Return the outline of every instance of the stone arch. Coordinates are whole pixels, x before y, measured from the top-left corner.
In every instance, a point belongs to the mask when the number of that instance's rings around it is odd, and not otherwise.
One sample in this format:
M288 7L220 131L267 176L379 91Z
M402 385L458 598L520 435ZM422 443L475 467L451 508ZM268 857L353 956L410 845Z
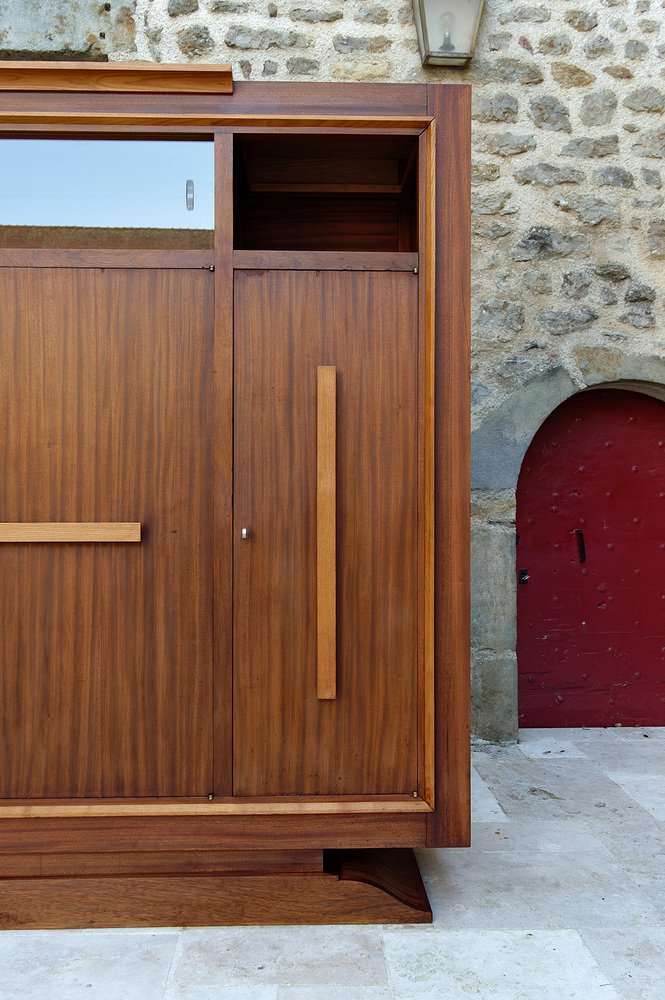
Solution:
M481 421L472 436L472 587L471 600L472 632L472 729L476 738L498 742L511 742L517 738L517 693L515 547L515 493L523 458L533 437L546 418L565 400L576 393L601 388L615 388L641 392L665 401L665 359L654 356L629 355L615 349L595 346L576 348L575 359L583 378L582 386L563 365L541 374L507 398Z

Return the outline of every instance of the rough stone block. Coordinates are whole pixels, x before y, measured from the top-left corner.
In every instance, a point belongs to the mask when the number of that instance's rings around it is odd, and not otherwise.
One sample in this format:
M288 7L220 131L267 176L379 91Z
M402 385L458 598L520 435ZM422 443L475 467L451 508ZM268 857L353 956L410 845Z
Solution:
M528 261L540 258L554 258L580 254L584 255L588 254L588 241L586 237L576 233L562 232L551 227L541 226L534 226L529 229L527 233L523 235L517 244L511 251L511 259L518 261Z
M594 195L581 195L577 196L557 196L553 203L563 211L574 213L581 222L592 226L596 226L604 222L619 222L619 210L617 204L609 203Z
M655 288L644 283L638 282L631 282L625 294L625 301L633 303L638 302L651 302L655 300L657 295Z
M641 60L649 53L649 46L645 43L639 40L634 40L630 39L625 43L624 52L626 59Z
M495 651L505 650L512 651L515 647L515 624L513 616L506 614L506 590L514 592L515 554L515 525L503 526L479 522L471 531L471 625L473 645L478 648Z
M343 17L343 11L338 9L324 10L316 8L302 7L290 9L289 15L292 20L310 23L329 23L337 21Z
M545 418L565 399L577 391L577 387L566 370L558 366L536 376L516 393L511 394L498 406L487 414L472 434L471 473L472 488L490 490L514 490L525 452L535 433Z
M614 116L618 102L616 94L610 90L601 90L585 95L582 101L580 109L580 119L586 126L609 125Z
M654 315L652 309L647 305L643 303L638 303L631 308L620 314L618 318L620 322L630 325L637 329L641 330L654 328L656 324Z
M634 75L632 71L628 67L617 65L607 66L603 68L603 72L618 80L632 79Z
M650 256L657 259L665 259L665 219L656 219L649 222L647 230L648 247Z
M512 36L510 32L499 32L497 33L493 33L488 36L488 48L490 52L499 51L503 51L508 48L512 40Z
M631 277L630 271L623 264L610 262L594 265L594 270L597 275L604 280L616 283L624 281Z
M561 184L578 184L585 180L585 173L578 169L567 167L560 167L547 163L534 164L515 173L515 178L519 184L533 184L545 187L550 187Z
M478 739L494 743L512 743L517 740L518 732L517 710L518 684L518 671L516 654L507 652L497 654L473 650L472 655L471 680L471 725L473 736ZM514 602L511 606L506 601L505 614L515 616Z
M551 12L547 7L540 5L522 5L517 8L510 10L503 11L499 14L498 19L500 24L504 24L514 22L520 23L524 22L531 23L543 23L551 20Z
M390 60L362 60L352 64L346 63L332 64L332 78L342 81L369 82L374 81L387 81L391 79L392 67Z
M638 155L646 158L665 159L665 125L657 129L641 133L640 140L632 147L634 152Z
M503 222L494 221L490 222L475 222L472 226L472 234L481 238L495 240L511 234L515 230L511 226Z
M333 38L333 45L336 51L342 54L365 53L376 53L385 51L392 43L390 39L384 36L360 36L338 35Z
M249 2L239 2L239 0L209 0L209 8L212 13L226 13L243 14L249 11Z
M278 48L284 49L291 48L306 48L311 44L308 38L303 34L293 31L262 28L254 28L237 25L232 25L225 35L225 42L227 46L244 50Z
M611 40L607 36L599 35L589 39L584 47L584 52L589 59L595 59L606 55L610 55L614 53L614 46Z
M489 97L481 97L478 101L472 117L476 120L482 122L508 122L512 123L517 120L519 104L517 98L510 94L502 93Z
M659 89L653 86L647 86L631 92L623 101L624 106L638 112L661 113L665 111L665 91Z
M320 68L320 64L319 60L300 56L287 59L286 63L288 71L291 75L313 75L317 73Z
M132 53L136 51L136 0L109 5L100 2L83 4L69 0L44 0L40 3L3 0L0 4L0 50L6 58L52 59L90 61L106 61L111 53L122 50Z
M214 49L215 44L206 25L200 24L185 27L177 33L177 43L182 53L191 58L200 58L209 54Z
M541 95L530 100L529 105L530 115L537 127L545 130L571 132L570 112L566 105L553 95Z
M491 190L488 192L475 192L472 197L472 209L474 213L484 215L492 215L502 211L512 196L510 191L497 191Z
M592 30L598 25L598 17L595 12L576 9L568 12L565 16L565 21L576 30L582 32L587 32Z
M589 273L585 271L565 272L562 279L562 292L567 298L575 300L581 300L587 296L592 282L592 279Z
M564 56L568 54L572 47L572 41L568 35L559 33L544 36L540 41L538 47L538 52L545 55L552 56Z
M167 11L169 16L174 17L195 12L199 9L199 5L198 0L168 0Z
M505 332L520 332L524 325L524 309L521 303L497 298L480 303L477 316L478 330L479 334L497 339L510 339Z
M607 166L594 171L593 177L594 181L598 186L605 187L615 187L627 189L631 189L635 187L635 180L633 174L629 171L622 167L616 166Z
M371 5L362 8L355 14L355 18L359 23L386 24L390 21L390 14L388 10L385 6L377 5Z
M642 167L641 174L645 184L651 187L658 189L662 188L662 180L659 171L644 167Z
M504 157L519 155L536 147L536 142L534 136L528 133L494 132L492 133L481 133L474 139L474 146L477 151L484 153L488 153Z
M552 290L552 277L550 273L533 269L528 269L523 272L522 279L523 285L526 290L534 294L541 295L550 294Z
M538 66L532 63L513 58L501 58L482 70L480 75L485 79L500 82L515 82L525 85L533 85L541 83L544 78L542 73Z
M487 182L491 182L498 179L501 172L500 164L474 160L472 164L472 185L478 185Z
M587 385L595 385L600 383L616 381L619 377L621 353L616 347L609 347L605 345L586 344L577 346L573 350L573 355Z
M595 75L578 66L572 64L560 62L554 62L552 65L552 75L555 81L562 87L567 89L571 88L587 86L594 82L596 79Z
M597 138L587 137L580 137L572 140L565 145L561 151L561 156L582 159L600 158L619 154L619 140L617 134Z
M542 328L552 335L557 336L579 331L588 327L598 319L599 315L596 311L586 307L569 310L558 310L550 309L538 312L537 319Z

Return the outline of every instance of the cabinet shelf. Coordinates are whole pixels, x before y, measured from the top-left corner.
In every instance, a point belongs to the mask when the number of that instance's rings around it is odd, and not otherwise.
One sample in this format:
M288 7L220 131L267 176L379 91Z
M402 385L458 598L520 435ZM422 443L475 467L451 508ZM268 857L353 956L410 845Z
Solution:
M234 242L237 250L288 250L366 252L408 252L417 250L417 136L372 137L351 135L313 137L300 135L236 136L234 147Z

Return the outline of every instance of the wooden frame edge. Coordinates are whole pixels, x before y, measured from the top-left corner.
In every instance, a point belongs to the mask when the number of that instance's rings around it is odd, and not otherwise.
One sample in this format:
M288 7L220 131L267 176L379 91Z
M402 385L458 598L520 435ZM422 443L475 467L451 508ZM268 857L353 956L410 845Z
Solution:
M280 802L146 803L142 804L121 803L0 805L0 819L110 817L134 818L139 817L170 817L275 816L399 814L430 813L432 808L423 800L414 798L401 801L364 801Z
M232 68L230 64L206 65L170 64L143 62L111 62L107 63L55 61L0 61L0 91L23 91L132 93L209 94L233 94Z
M423 405L425 422L423 478L424 482L423 575L424 632L423 636L424 678L424 780L423 797L434 809L436 802L435 695L436 663L434 643L435 621L435 501L435 438L436 402L435 389L436 299L436 121L420 137L425 147L422 168L425 187L424 256L421 281L423 285L423 299L421 305L424 311L421 328L424 335L424 396Z
M436 612L434 642L436 665L436 811L427 818L428 846L464 847L470 845L471 825L470 802L470 331L470 187L471 153L470 145L471 89L468 85L428 86L428 107L437 121L436 212L438 247L457 247L456 253L439 253L435 268L436 295L435 428L435 555L436 563L435 600Z
M30 126L34 128L53 126L78 126L147 127L151 126L196 127L203 129L232 128L236 131L246 131L257 128L288 128L319 129L323 128L352 130L361 129L380 133L386 130L404 130L406 134L417 134L430 124L431 118L422 116L368 115L345 115L251 114L214 112L204 113L163 112L75 111L14 111L1 110L0 115L0 126Z

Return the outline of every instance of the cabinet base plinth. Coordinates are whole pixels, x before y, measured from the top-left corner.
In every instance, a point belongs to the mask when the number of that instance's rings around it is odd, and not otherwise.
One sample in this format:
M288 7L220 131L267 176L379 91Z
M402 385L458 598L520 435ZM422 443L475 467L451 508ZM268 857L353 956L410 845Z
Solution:
M413 852L407 849L379 850L318 851L323 863L303 872L302 865L297 870L219 871L212 873L100 874L0 877L0 928L52 928L150 926L200 926L264 924L431 923L432 914Z

